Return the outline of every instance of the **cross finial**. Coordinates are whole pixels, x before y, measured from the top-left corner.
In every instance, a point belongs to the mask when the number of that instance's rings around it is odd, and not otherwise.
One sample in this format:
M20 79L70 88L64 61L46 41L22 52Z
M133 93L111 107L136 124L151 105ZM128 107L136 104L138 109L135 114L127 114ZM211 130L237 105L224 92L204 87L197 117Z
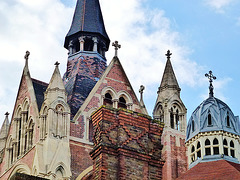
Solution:
M27 65L28 63L28 61L30 53L29 51L26 51L26 53L24 57L24 58L26 62Z
M60 64L57 60L56 63L53 65L58 66Z
M206 76L209 80L209 84L210 82L209 89L209 97L213 97L213 93L214 95L213 90L214 88L212 84L213 80L217 79L216 78L212 73L211 69L208 74L207 72L205 75L205 78Z
M164 55L166 55L168 60L171 58L172 52L171 54L169 49L167 52L168 53Z
M7 116L10 114L7 112L4 114Z
M141 95L141 97L145 88L143 85L141 85L139 91L139 92Z
M119 42L117 41L116 41L112 43L112 46L116 47L115 48L115 56L117 57L118 48L119 50L121 47L121 45L117 43Z

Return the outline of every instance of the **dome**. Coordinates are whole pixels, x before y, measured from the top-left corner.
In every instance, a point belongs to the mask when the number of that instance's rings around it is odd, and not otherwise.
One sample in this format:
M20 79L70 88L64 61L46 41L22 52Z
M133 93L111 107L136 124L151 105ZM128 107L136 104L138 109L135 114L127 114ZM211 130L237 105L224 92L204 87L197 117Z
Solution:
M193 137L201 132L222 131L228 132L233 134L240 135L240 132L239 117L234 115L229 106L220 100L212 96L202 102L195 110L192 114L188 122L186 138L186 142L192 138Z

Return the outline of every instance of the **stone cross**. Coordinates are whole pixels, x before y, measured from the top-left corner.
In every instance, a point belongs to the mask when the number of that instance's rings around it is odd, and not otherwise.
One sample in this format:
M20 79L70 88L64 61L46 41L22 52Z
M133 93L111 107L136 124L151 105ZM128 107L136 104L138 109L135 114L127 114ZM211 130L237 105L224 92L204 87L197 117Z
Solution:
M209 97L213 97L213 93L214 95L213 90L214 88L212 84L213 80L217 79L216 78L212 73L211 69L208 74L207 72L205 75L205 78L206 76L209 80L209 84L210 82L209 89Z
M166 55L168 60L171 58L172 52L171 54L169 49L167 52L168 53L164 55Z
M115 56L117 57L118 48L119 50L121 47L121 45L117 43L119 42L117 41L116 41L112 43L112 46L116 47L115 48Z
M7 112L4 114L7 116L10 114Z
M58 66L60 64L57 60L56 63L53 65Z
M30 53L29 51L26 51L26 53L24 57L24 58L26 62L27 65L28 63L28 61Z
M143 97L143 92L145 88L143 85L141 85L139 91L140 95L140 99L144 98Z

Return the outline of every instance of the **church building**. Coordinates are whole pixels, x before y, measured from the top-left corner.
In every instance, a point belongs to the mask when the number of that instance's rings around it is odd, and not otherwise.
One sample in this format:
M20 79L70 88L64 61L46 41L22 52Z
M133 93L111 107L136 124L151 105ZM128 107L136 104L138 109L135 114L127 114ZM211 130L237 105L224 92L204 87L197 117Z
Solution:
M181 91L171 63L172 53L168 50L166 54L166 64L160 85L158 89L154 108L151 117L148 113L143 100L144 85L139 86L140 99L138 99L124 70L117 52L121 47L118 41L111 43L106 30L100 6L99 0L77 0L76 6L71 26L65 38L64 46L68 51L68 58L66 64L66 71L62 77L59 70L60 63L56 62L50 82L46 83L31 77L28 63L31 59L30 52L26 50L25 62L13 112L10 117L8 111L5 115L5 119L0 131L0 179L21 180L27 179L32 180L64 180L75 179L79 180L102 179L132 179L136 180L147 179L216 179L212 177L221 177L235 179L240 179L240 128L239 119L224 102L214 97L212 82L215 78L211 71L206 75L210 82L210 88L209 98L199 105L187 123L187 109L180 96ZM115 50L115 55L108 64L105 54L109 49L111 44Z

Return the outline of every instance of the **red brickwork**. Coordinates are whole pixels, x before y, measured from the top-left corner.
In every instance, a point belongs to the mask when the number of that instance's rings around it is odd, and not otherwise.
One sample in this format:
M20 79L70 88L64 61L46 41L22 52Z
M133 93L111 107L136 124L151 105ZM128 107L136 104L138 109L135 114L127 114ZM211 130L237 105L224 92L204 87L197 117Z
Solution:
M161 159L161 151L162 147L161 142L161 137L163 126L158 124L152 124L150 117L137 113L121 109L111 109L104 107L102 107L92 115L92 119L94 128L94 148L91 154L91 156L94 162L93 171L93 178L96 179L162 179L162 167L164 163Z
M239 180L240 178L240 164L238 164L230 162L224 160L221 160L217 161L203 162L198 164L189 170L177 179L178 180L223 180Z
M163 167L163 178L164 180L168 180L175 179L180 176L187 171L187 160L185 143L185 139L183 135L179 134L176 130L171 130L173 131L166 131L163 136L162 139L164 147L163 154L163 159L166 161Z
M81 172L82 172L90 166L94 165L93 164L92 160L89 154L91 151L93 146L82 143L70 140L70 145L71 157L71 161L72 179L74 180L78 177Z

